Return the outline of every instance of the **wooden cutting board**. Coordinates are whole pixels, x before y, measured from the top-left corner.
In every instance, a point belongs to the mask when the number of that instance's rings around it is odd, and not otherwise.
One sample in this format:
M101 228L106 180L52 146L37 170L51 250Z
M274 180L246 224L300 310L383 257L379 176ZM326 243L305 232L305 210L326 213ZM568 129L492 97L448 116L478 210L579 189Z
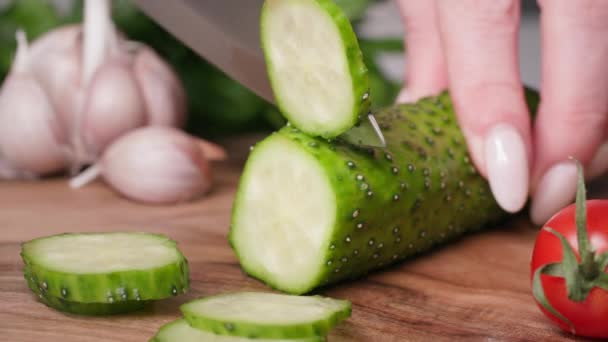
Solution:
M269 291L267 287L243 274L226 240L230 218L231 206L242 164L242 158L217 167L217 188L211 196L193 203L167 207L139 205L121 198L99 182L77 191L70 190L62 178L34 183L0 183L0 341L147 341L161 325L180 316L178 308L180 304L197 297L228 291L250 290ZM529 283L529 260L537 229L530 225L524 215L501 226L465 238L416 259L405 262L357 281L336 286L322 291L325 295L352 300L354 305L353 316L331 334L328 341L504 341L557 341L570 339L546 320L532 300ZM64 232L89 232L94 231L145 231L165 234L175 239L190 262L192 277L192 290L189 294L155 304L149 311L111 318L89 318L66 315L52 310L38 302L28 289L22 276L22 263L19 255L20 242L42 236ZM591 195L596 198L608 194L608 182L593 185Z

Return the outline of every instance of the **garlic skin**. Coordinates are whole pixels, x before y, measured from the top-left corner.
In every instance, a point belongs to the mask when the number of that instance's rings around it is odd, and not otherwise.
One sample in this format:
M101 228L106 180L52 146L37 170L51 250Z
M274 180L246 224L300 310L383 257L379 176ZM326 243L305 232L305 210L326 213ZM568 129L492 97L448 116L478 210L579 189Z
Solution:
M184 127L186 119L186 108L187 106L185 89L171 68L156 52L149 48L143 46L138 48L133 63L133 72L138 83L146 104L146 111L148 115L148 125L155 125L175 127Z
M82 30L80 26L71 25L51 31L32 43L30 50L30 57L28 61L29 68L49 96L67 139L66 144L72 143L68 139L76 129L75 120L79 108L78 103L79 97L82 97L81 90L81 70Z
M15 62L0 91L0 155L2 159L3 178L21 178L20 174L30 179L32 174L46 174L60 171L66 167L68 163L65 147L60 142L64 139L62 130L56 116L52 103L36 78L30 73L28 64L29 56L29 51L24 32L17 32L18 48Z
M147 120L144 101L129 65L125 61L115 60L101 66L92 78L90 86L85 94L85 103L82 113L79 132L86 151L85 162L89 162L93 160L113 141L124 134L134 129L145 125Z
M81 187L101 174L105 181L125 197L138 201L151 204L172 204L192 200L202 196L210 191L212 187L212 177L211 168L200 144L197 140L174 128L155 126L149 126L132 131L118 139L108 147L96 165L71 181L70 185L74 188Z

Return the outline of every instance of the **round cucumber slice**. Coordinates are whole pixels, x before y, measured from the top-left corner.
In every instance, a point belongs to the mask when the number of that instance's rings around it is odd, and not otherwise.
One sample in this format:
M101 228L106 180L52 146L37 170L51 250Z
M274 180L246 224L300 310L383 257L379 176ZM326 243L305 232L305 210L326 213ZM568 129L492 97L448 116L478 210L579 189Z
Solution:
M157 300L187 292L189 285L189 273L187 261L177 247L175 242L162 235L143 233L94 233L90 234L64 234L36 239L23 244L21 254L25 264L38 283L38 287L43 289L50 296L72 302L87 303L104 303L113 304L117 302Z
M332 0L266 0L262 11L261 26L261 37L268 73L277 104L283 114L292 124L308 134L330 138L336 137L354 126L368 112L370 104L369 83L367 71L357 39L348 18Z
M216 335L216 334L193 328L183 319L178 319L161 327L155 337L152 338L150 342L233 342L246 342L250 341L263 342L320 342L325 340L324 338L314 337L298 339L253 339L241 337Z
M111 315L121 314L141 310L150 302L142 301L129 301L117 302L112 304L104 303L81 303L69 301L49 295L47 291L38 285L39 283L29 269L27 267L24 271L24 275L28 285L31 290L39 299L42 303L56 310L73 314L94 316Z
M185 318L192 327L222 335L262 338L296 338L320 336L324 336L337 324L351 315L351 303L344 300L339 300L317 296L295 296L267 293L244 292L242 293L229 293L200 299L180 306Z

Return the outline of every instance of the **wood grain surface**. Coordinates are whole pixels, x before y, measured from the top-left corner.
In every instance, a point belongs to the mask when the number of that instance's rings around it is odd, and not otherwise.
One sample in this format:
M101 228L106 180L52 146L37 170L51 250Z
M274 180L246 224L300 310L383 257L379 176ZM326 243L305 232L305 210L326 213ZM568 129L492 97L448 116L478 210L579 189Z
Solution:
M121 198L99 182L77 191L69 189L63 179L47 180L35 183L0 182L0 341L147 341L162 324L179 317L178 305L194 298L226 291L249 290L270 291L265 286L243 274L227 242L231 206L242 164L242 158L217 166L217 187L210 197L191 203L167 207L139 205ZM330 334L329 341L552 341L571 340L545 319L532 300L529 283L529 259L537 229L530 225L525 216L519 216L498 227L462 239L422 257L405 262L357 281L323 289L322 294L351 300L354 304L353 317ZM176 240L190 262L193 288L189 294L158 303L144 312L108 318L86 318L58 313L39 303L27 288L22 275L22 264L19 254L21 241L62 232L89 232L93 231L146 231L166 234ZM608 184L595 183L592 194L596 198L608 194Z

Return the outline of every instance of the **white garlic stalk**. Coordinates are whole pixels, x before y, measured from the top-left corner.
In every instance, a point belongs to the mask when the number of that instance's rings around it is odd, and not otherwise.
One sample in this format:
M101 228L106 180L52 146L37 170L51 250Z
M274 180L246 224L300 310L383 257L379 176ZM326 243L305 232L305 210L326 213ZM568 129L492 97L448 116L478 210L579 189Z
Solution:
M69 183L72 188L79 188L100 176L115 189L124 196L137 201L155 204L168 204L186 201L200 197L209 192L212 186L212 177L211 170L208 160L217 160L225 158L225 152L219 147L207 142L202 142L176 129L167 127L155 127L151 126L135 130L123 136L111 144L102 155L99 161Z
M31 72L28 64L29 56L29 48L24 32L18 31L17 36L18 47L14 64L0 91L0 159L0 178L31 178L38 174L44 174L56 172L65 168L68 163L64 147L60 142L65 140L55 112L50 100L41 85Z

